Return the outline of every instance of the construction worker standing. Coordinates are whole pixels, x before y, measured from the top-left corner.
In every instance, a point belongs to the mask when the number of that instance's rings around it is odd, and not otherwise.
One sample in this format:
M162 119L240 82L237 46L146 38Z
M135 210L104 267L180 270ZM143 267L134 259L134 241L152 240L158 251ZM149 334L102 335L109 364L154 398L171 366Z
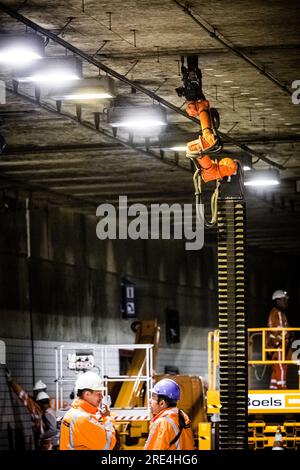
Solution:
M277 290L272 294L272 299L274 303L273 307L270 312L268 319L268 328L278 328L278 332L274 330L268 333L268 347L271 349L278 349L278 351L273 351L271 357L273 361L280 361L272 365L272 371L269 389L285 389L286 385L287 365L279 362L282 360L282 339L283 333L281 328L289 327L288 321L286 316L286 312L288 307L288 302L289 298L287 292L283 290ZM291 335L288 331L285 335L285 345L284 343L285 352L287 352L289 343L291 339Z
M110 450L114 448L116 441L115 430L109 417L110 413L108 406L104 405L104 409L99 411L103 396L104 387L100 377L95 372L87 372L80 375L77 380L75 385L75 389L78 398L74 400L70 410L65 414L61 425L60 441L59 450Z
M180 398L180 388L176 382L170 379L163 379L156 384L152 390L152 397L150 400L150 406L153 417L151 421L149 435L144 448L146 450L193 450L195 446L189 418L184 412L176 407L177 402Z
M42 415L43 429L39 437L39 448L42 450L50 450L58 448L58 435L56 414L54 409L50 405L50 399L49 395L45 392L41 390L36 397L36 401L40 407L42 411Z

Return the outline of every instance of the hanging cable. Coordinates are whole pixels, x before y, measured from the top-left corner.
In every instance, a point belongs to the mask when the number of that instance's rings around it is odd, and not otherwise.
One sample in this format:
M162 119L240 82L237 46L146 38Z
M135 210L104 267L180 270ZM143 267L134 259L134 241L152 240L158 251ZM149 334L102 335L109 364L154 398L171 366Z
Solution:
M193 181L195 189L195 197L196 211L197 217L200 223L204 222L204 224L207 228L211 228L215 226L217 221L218 198L219 194L220 181L216 179L216 187L212 195L211 200L211 219L212 220L208 221L205 216L204 204L202 200L202 191L201 170L197 168L193 176Z

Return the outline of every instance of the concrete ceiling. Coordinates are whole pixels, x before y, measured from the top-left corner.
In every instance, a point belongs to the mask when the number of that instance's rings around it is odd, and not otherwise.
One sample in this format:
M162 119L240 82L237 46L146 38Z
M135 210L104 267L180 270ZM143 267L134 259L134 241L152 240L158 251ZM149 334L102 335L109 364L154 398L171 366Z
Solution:
M198 54L203 77L203 89L212 106L217 108L221 116L220 130L224 141L224 155L232 155L243 159L250 154L255 168L279 167L282 180L280 187L266 191L246 190L249 244L277 252L300 254L300 200L296 188L296 179L300 180L300 106L292 103L292 82L300 78L299 54L300 50L300 6L297 0L265 2L261 0L193 1L187 7L185 1L93 1L89 0L31 1L13 0L0 3L18 12L18 20L0 9L0 33L25 32L29 20L48 31L53 36L46 48L47 56L63 56L75 47L84 55L83 66L84 77L97 77L101 68L107 67L128 80L115 80L119 99L127 102L153 104L153 97L139 91L133 93L133 87L142 87L167 102L168 126L160 138L155 137L146 142L121 132L115 138L106 120L105 105L83 105L79 122L74 105L64 103L59 114L56 109L55 102L47 97L47 89L42 89L39 103L32 85L20 85L17 93L13 90L10 70L2 68L0 78L5 81L7 89L6 103L0 106L1 132L7 142L7 148L0 158L1 186L9 191L13 188L32 190L34 199L94 213L97 205L105 201L117 202L119 194L126 194L131 202L192 202L194 190L190 165L184 154L160 150L173 143L187 141L197 137L198 125L183 115L174 111L174 107L184 110L184 99L177 96L175 88L181 85L180 55ZM96 127L95 114L101 121Z

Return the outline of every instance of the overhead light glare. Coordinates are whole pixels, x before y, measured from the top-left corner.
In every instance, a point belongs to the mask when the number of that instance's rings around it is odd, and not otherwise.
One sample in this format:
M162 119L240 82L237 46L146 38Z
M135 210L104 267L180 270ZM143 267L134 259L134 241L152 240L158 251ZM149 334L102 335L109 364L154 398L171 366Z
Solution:
M87 102L96 100L111 99L115 97L114 86L114 80L110 77L106 76L95 79L83 79L79 81L73 82L66 85L58 86L50 90L47 97L57 100L81 101L79 102L87 101Z
M166 123L160 120L153 119L149 118L142 118L138 119L128 119L123 122L119 122L117 125L113 124L111 125L114 127L123 127L134 128L138 129L150 127L162 126L166 125Z
M250 171L251 169L251 167L246 165L244 165L243 168L244 171Z
M27 33L29 34L18 35L8 34L0 35L0 63L17 68L23 67L31 64L35 61L42 58L44 55L44 39L39 35Z
M258 100L258 98L256 97L250 97L249 100Z
M278 185L279 183L280 182L274 179L258 179L260 180L252 181L245 181L245 186L254 186L261 187Z
M187 150L187 146L185 145L181 145L183 146L176 146L170 147L170 151L171 150L179 152L181 151L185 151Z
M233 83L233 81L231 80L225 80L222 82L227 83Z
M245 186L258 187L262 188L267 187L276 186L280 184L280 175L278 170L274 168L267 170L256 170L248 171L245 175L245 179L244 184Z
M38 74L26 77L26 78L18 80L21 82L29 82L42 83L49 84L58 83L62 83L74 80L81 80L79 79L81 78L74 74L70 73L66 73L63 71L56 71L58 72L54 72L46 74Z
M249 92L242 92L239 94L244 95L248 95L251 93Z
M13 78L19 82L31 82L51 85L55 86L61 84L74 80L79 80L82 76L82 63L77 57L59 57L57 58L46 58L36 61L32 66L14 70L13 74Z
M0 62L9 65L18 66L22 66L38 59L42 59L42 56L31 50L25 47L19 47L11 47L4 51L0 52Z
M222 77L225 75L223 74L216 74L213 76L218 77Z
M136 130L140 133L146 134L152 131L159 132L161 128L167 124L165 109L159 105L154 105L150 106L143 106L113 107L108 110L108 121L112 127L118 127L131 129L132 131Z

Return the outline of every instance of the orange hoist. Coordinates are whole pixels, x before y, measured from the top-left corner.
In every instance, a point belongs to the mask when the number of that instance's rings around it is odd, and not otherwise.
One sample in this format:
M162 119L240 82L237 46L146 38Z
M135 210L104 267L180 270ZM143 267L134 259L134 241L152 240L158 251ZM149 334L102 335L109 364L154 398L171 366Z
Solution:
M211 159L210 155L215 154L221 151L223 147L222 142L217 132L219 125L219 116L218 111L214 108L210 108L209 102L205 97L202 90L202 76L201 71L198 66L198 55L187 56L187 67L185 66L183 55L181 58L181 69L183 86L176 88L177 96L184 96L187 101L186 111L188 115L199 119L200 122L201 134L198 139L187 143L187 152L186 156L193 162L196 170L194 174L194 180L196 199L196 208L201 202L201 178L206 183L210 181L216 181L216 189L212 198L212 218L211 222L205 225L214 225L216 222L216 202L218 197L219 183L225 177L229 177L237 173L238 165L236 161L231 158L224 158L219 161Z
M197 217L208 227L217 226L218 244L218 312L220 337L219 346L219 355L220 421L218 428L218 441L220 449L244 449L248 446L246 436L247 430L247 363L246 348L247 350L245 279L246 272L245 239L245 205L243 189L243 174L239 161L231 158L223 158L218 161L210 157L222 150L222 142L218 134L219 120L218 112L210 106L202 91L202 76L198 64L198 56L192 55L187 57L187 68L182 57L182 72L183 86L176 89L178 95L186 97L187 103L186 110L189 116L199 119L201 133L198 139L187 143L187 155L195 167L194 179ZM201 185L202 180L206 182L215 181L216 185L211 201L212 214L211 221L206 221L204 214L204 206L202 202ZM207 430L207 423L200 423L199 434L199 445L206 441L207 435L203 435L203 429Z

